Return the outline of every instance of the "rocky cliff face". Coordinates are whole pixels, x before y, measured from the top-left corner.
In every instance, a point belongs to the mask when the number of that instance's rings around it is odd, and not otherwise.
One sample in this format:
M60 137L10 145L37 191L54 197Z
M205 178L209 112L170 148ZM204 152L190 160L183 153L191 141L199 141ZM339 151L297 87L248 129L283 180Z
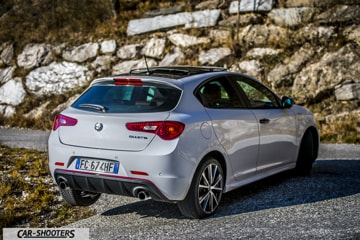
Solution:
M10 117L21 113L26 118L34 118L48 115L52 99L47 97L66 94L87 85L96 77L127 72L132 68L145 67L143 55L148 56L148 66L165 65L207 65L224 66L233 71L240 71L255 77L275 89L279 94L293 97L297 103L308 106L315 112L320 124L325 126L351 118L356 132L360 134L360 2L356 0L337 1L333 0L322 1L308 0L253 0L227 1L211 0L199 2L192 11L185 11L187 5L179 5L146 13L144 18L129 20L127 28L127 39L100 39L76 45L66 42L54 45L50 43L28 43L17 55L12 42L0 43L0 115ZM24 113L22 106L29 98L40 99L33 110ZM50 112L59 111L70 103L70 101Z

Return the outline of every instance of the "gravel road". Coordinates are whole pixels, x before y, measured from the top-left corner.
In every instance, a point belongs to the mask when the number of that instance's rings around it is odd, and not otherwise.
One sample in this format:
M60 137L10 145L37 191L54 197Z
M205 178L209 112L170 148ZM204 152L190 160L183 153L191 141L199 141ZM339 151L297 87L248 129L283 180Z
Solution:
M228 193L224 195L222 203L215 215L210 218L201 220L191 220L183 218L176 205L172 204L156 202L151 200L141 201L136 199L109 195L103 195L99 202L94 205L97 215L70 225L69 227L81 227L90 228L91 239L360 239L360 146L336 145L322 146L322 150L328 149L333 155L326 158L320 158L314 165L313 173L307 177L294 177L288 172L277 175ZM345 154L349 152L352 157L346 159Z
M2 144L13 147L27 148L32 149L36 149L42 151L47 151L47 142L49 134L49 132L37 130L22 129L4 128L0 126L0 144Z
M320 150L320 155L314 166L312 174L306 177L293 177L289 171L246 186L223 195L222 203L215 215L209 218L201 220L191 220L183 218L175 204L156 202L152 200L140 201L134 198L109 195L103 195L93 207L98 213L92 217L72 224L66 227L73 227L90 228L90 239L216 239L360 239L360 145L322 144ZM39 131L0 129L0 143L8 145L39 149L45 152L48 133Z

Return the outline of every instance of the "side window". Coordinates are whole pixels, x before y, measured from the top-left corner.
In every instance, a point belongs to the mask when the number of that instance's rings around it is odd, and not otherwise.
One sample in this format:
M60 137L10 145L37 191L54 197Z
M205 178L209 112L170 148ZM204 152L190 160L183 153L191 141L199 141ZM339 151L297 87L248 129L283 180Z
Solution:
M196 94L198 98L205 107L210 108L238 108L244 106L240 101L233 88L227 80L228 79L222 78L224 79L215 79L206 83L207 84L202 85Z
M279 107L279 104L277 99L275 95L265 87L258 83L254 81L248 80L237 80L238 85L239 85L248 99L252 108L264 109L265 108L275 108Z
M148 102L152 102L155 98L155 91L156 89L149 87L148 89L146 101Z
M135 102L135 105L154 106L159 106L163 104L166 99L165 95L156 87L154 86L145 86L138 90L134 98Z

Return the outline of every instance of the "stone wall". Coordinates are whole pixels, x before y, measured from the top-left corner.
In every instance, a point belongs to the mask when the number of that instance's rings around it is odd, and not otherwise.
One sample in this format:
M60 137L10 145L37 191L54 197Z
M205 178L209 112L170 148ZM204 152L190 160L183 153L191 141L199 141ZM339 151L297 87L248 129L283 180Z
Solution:
M59 45L54 45L47 43L28 43L17 56L12 42L0 43L0 115L9 116L15 115L25 99L61 94L88 85L90 81L97 77L127 72L132 68L145 67L143 55L148 56L148 66L183 64L190 65L210 65L226 67L233 71L240 71L255 77L272 87L281 95L285 94L294 98L297 103L309 105L321 102L325 99L333 99L333 104L346 102L353 107L342 110L331 105L319 109L317 115L321 119L333 119L333 116L348 114L359 116L360 84L360 2L353 0L344 1L340 4L330 0L323 2L312 0L285 0L281 1L265 0L255 0L227 1L210 0L199 3L193 12L184 12L185 6L180 6L148 12L144 18L129 21L127 31L128 37L138 35L138 40L126 45L121 45L121 39L96 40L75 46L65 42ZM40 116L51 99L45 103L39 104L38 108L26 114L25 117L32 118Z

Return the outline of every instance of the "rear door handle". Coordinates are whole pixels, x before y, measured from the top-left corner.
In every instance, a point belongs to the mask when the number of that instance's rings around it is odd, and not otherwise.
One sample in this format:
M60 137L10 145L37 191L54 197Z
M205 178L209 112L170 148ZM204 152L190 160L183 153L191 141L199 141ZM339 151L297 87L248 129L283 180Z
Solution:
M266 118L262 118L264 119L260 119L259 123L260 121L260 124L266 124L270 122L270 120Z

